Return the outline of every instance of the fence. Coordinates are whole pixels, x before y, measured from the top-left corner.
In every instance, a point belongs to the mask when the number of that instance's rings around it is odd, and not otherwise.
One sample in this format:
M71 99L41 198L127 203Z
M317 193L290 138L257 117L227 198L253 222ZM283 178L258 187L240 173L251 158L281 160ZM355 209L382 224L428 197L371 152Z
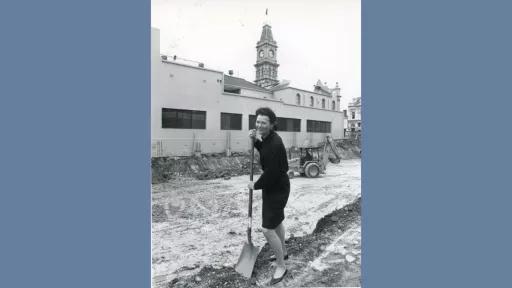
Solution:
M229 156L234 152L248 152L250 148L250 141L248 137L248 133L243 133L227 131L223 135L221 134L217 137L199 137L194 134L187 138L152 139L152 157L175 157L190 156L203 153L224 153ZM286 132L278 132L283 141L285 147L314 146L321 142L325 141L326 133L312 133Z

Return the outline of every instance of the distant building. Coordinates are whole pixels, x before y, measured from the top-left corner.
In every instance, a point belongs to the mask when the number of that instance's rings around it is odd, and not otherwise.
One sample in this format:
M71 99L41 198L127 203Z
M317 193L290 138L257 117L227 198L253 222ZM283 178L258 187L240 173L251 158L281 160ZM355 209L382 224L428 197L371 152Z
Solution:
M351 137L359 137L361 133L362 129L361 118L361 97L356 97L348 105L347 129L345 131L345 135Z
M343 137L344 114L339 110L341 97L338 85L332 90L318 80L313 92L291 87L287 81L279 81L277 77L277 45L272 36L270 25L264 25L261 37L257 44L256 80L252 82L233 76L232 70L227 76L223 72L205 68L203 63L191 64L176 57L160 55L159 30L152 27L151 68L151 120L152 156L188 156L198 152L205 153L228 153L248 150L250 145L247 131L255 126L255 110L260 107L269 107L274 110L278 117L278 132L287 148L292 146L315 145L325 140L325 135L331 135L334 139Z

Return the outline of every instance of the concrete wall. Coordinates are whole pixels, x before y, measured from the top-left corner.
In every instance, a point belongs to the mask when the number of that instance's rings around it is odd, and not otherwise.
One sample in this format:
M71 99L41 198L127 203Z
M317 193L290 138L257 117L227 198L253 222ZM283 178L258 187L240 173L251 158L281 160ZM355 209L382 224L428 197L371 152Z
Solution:
M262 98L265 93L244 89L241 95L232 94L223 92L223 73L219 71L162 61L159 51L159 33L158 29L152 29L151 84L151 111L152 157L169 156L187 156L192 155L195 149L200 147L201 153L221 153L229 149L233 152L249 151L250 143L248 137L249 115L254 113L257 108L264 106L270 107L280 117L301 119L301 132L278 132L287 147L311 144L315 145L325 139L326 133L307 133L307 120L314 120L331 122L331 134L333 138L343 138L343 112L306 107L300 107L293 104L287 104L282 101ZM162 128L162 108L170 108L206 111L206 129L176 129ZM220 130L220 116L221 112L242 114L242 130Z

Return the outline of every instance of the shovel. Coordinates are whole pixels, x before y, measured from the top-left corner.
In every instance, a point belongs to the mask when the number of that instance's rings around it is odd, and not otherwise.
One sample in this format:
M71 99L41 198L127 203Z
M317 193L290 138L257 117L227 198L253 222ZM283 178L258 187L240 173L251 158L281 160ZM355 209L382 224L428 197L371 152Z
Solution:
M247 278L251 278L252 273L257 256L259 254L260 248L253 245L251 238L252 222L252 206L253 190L249 188L249 203L248 212L247 243L244 244L241 254L235 267L235 271L241 274ZM254 139L251 142L251 152L250 175L250 181L253 181L253 173L254 151Z

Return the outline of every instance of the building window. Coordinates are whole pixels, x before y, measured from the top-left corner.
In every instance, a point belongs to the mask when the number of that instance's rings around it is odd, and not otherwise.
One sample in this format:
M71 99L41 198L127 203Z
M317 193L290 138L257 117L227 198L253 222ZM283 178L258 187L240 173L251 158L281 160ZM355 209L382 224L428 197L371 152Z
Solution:
M310 100L310 106L313 107L314 105L314 99L311 95Z
M335 107L335 101L332 101L332 110L336 110Z
M241 90L240 88L232 87L226 87L225 85L224 90L224 92L229 93L237 94L241 94Z
M225 113L221 113L221 130L242 130L242 114Z
M296 105L300 105L301 98L300 94L297 93L296 96Z
M307 120L307 132L314 132L327 133L331 133L331 122L321 121L311 120Z
M162 128L192 129L206 129L206 111L201 111L189 110L166 108L162 108Z
M360 122L357 123L359 128L360 126L361 128L361 123Z
M322 108L325 109L325 99L322 99Z
M351 113L352 115L352 119L355 119L355 113L353 110Z
M278 126L277 124L276 130L281 131L296 132L300 132L301 121L300 119L288 118L278 117L277 120Z
M249 130L255 129L255 125L256 117L255 115L249 115Z

